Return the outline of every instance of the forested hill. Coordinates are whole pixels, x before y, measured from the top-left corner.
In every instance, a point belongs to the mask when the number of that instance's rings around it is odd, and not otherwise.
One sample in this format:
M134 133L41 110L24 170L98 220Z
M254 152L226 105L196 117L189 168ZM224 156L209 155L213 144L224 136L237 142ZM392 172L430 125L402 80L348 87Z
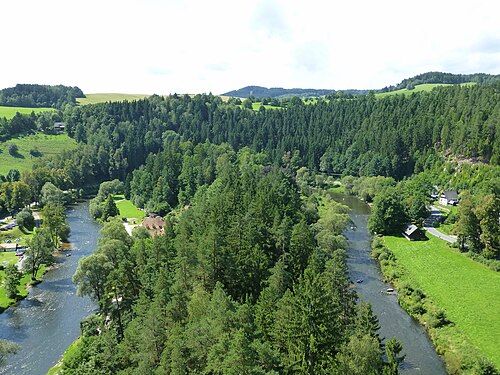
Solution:
M470 82L479 83L491 83L500 80L500 75L493 75L481 73L467 74L457 74L438 72L429 72L405 79L400 83L394 86L394 85L389 86L377 91L378 92L390 92L403 89L412 89L416 86L422 84L461 84Z
M69 171L72 175L81 173L81 179L109 180L115 178L125 179L130 172L144 163L149 153L164 150L164 141L176 132L183 140L198 144L207 141L217 144L228 143L236 150L249 145L258 152L263 151L276 163L280 163L285 152L296 153L299 164L329 173L340 173L369 176L376 175L392 176L399 179L420 171L440 159L443 154L477 159L496 165L500 164L500 82L491 85L451 86L407 96L392 96L378 99L372 94L353 99L320 100L316 103L307 105L299 100L290 100L286 109L253 111L225 102L219 97L210 95L154 97L134 102L110 103L68 108L64 115L69 134L88 146L68 156L78 166ZM61 168L70 164L68 160L63 160ZM93 165L93 172L85 172Z
M319 97L338 92L336 90L322 89L307 89L295 88L291 89L279 88L269 88L258 86L247 86L237 90L233 90L221 95L245 98L252 96L256 98L284 98L296 96L301 97ZM368 90L344 90L343 93L349 93L354 95L359 94L366 94Z
M76 98L84 98L85 96L81 89L77 87L71 87L60 85L55 86L32 84L17 84L15 87L7 88L0 90L0 105L16 107L29 107L34 108L39 107L58 108L62 109L67 104L76 105Z

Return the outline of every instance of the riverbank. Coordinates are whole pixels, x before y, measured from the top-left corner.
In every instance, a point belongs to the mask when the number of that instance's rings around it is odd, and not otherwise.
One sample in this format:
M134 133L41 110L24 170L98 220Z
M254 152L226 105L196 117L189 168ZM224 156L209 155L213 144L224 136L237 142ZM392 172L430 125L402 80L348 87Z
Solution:
M15 305L27 297L29 293L29 289L33 286L41 282L43 279L31 280L31 276L29 273L25 273L22 277L20 281L20 285L18 288L18 294L16 299L9 298L5 293L5 288L0 286L0 314L10 307ZM39 271L39 276L43 276L47 271L47 268L43 264ZM5 275L4 270L0 270L0 279L3 279ZM5 261L1 255L7 254L9 253L0 253L0 261Z
M443 356L449 372L454 374L469 373L483 373L489 361L498 367L500 360L497 349L500 328L498 320L500 313L500 301L498 297L498 286L500 282L500 275L473 261L449 247L445 242L434 237L429 237L427 241L418 241L410 242L403 238L387 236L382 239L377 237L372 244L372 255L378 259L385 278L397 287L399 304L425 327L437 350Z
M367 222L371 212L369 205L356 197L331 192L333 199L351 208L350 216L352 223L344 233L348 241L347 263L351 279L361 282L353 284L361 301L369 302L379 321L381 336L389 339L395 336L403 345L403 352L406 356L399 373L406 375L419 375L423 374L442 375L446 374L445 366L442 359L437 353L433 345L422 326L412 318L399 306L396 295L384 293L389 288L393 288L390 284L383 282L383 277L376 261L370 255L370 245L372 237L368 232Z
M76 292L76 286L71 280L81 257L90 255L95 248L99 231L101 227L90 218L88 201L74 205L68 206L66 213L67 221L71 228L70 240L73 245L72 249L64 252L62 256L56 257L55 267L49 272L45 274L43 282L32 288L26 298L0 314L0 330L3 338L14 342L21 346L20 352L7 358L7 365L0 370L1 375L44 375L61 357L70 344L80 336L80 321L95 310L95 304L87 298L77 297Z

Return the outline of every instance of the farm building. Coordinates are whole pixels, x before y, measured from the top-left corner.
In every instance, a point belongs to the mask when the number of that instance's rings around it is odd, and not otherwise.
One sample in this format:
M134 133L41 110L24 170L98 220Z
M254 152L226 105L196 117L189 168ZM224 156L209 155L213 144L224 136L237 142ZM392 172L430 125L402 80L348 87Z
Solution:
M150 214L147 218L145 218L142 224L142 226L150 232L151 236L159 235L164 234L164 230L165 222L163 218L159 216L154 214Z
M53 128L54 132L64 132L65 128L65 123L63 122L55 122Z

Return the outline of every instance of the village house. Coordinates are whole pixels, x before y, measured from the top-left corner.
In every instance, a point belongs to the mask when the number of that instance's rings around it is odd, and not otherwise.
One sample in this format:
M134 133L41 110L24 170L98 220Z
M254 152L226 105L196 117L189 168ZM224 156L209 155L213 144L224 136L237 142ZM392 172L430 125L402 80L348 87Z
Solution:
M446 205L455 206L457 205L459 201L458 194L456 190L448 190L450 191L445 191L440 195L439 200L439 204L446 206Z
M142 224L143 227L148 230L151 236L161 235L164 234L164 230L165 222L163 218L158 215L154 214L150 214L147 218L145 218Z
M53 128L54 132L59 133L64 132L65 128L65 123L63 122L55 122Z

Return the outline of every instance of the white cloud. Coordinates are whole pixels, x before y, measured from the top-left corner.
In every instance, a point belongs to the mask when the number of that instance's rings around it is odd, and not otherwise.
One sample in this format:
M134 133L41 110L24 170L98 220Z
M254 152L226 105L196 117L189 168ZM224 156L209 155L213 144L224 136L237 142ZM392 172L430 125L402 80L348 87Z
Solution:
M310 2L277 0L252 2L218 1L145 0L140 2L129 0L90 0L78 3L61 0L22 0L2 3L3 18L0 28L4 53L1 60L0 88L22 83L39 83L77 85L87 92L127 92L131 93L210 92L219 93L251 84L267 86L332 88L377 88L397 83L404 78L431 70L442 70L457 73L485 72L500 74L500 25L497 21L500 5L487 0L463 3L449 0L439 2L426 0L415 3L391 0L380 2L361 0L347 2L325 1Z

